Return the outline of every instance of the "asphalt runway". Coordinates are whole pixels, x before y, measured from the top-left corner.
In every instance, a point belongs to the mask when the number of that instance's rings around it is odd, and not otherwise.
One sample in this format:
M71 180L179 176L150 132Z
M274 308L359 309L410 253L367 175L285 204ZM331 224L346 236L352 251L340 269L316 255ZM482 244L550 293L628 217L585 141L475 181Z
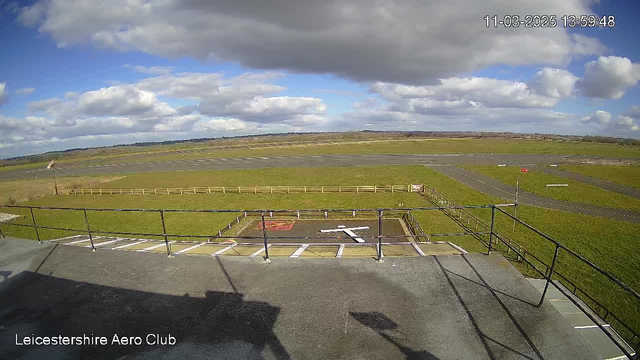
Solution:
M605 217L617 220L628 221L636 223L640 223L640 213L627 210L610 208L565 201L557 200L539 196L535 194L520 189L518 199L519 204L531 205L556 210L566 211L588 215ZM514 201L516 187L504 183L500 181L470 170L456 167L437 167L436 170L458 181L486 194L504 199L510 202Z
M107 175L148 172L206 170L249 169L258 168L308 167L339 167L389 165L432 165L485 164L501 164L505 163L531 166L536 165L579 163L589 160L597 159L608 160L622 160L613 158L605 158L571 155L529 155L507 154L379 154L375 155L325 155L303 156L271 156L228 158L212 158L143 162L136 162L105 164L62 164L57 166L57 176ZM0 180L19 179L32 179L38 177L51 177L51 171L43 167L35 169L31 168L14 170L0 171Z

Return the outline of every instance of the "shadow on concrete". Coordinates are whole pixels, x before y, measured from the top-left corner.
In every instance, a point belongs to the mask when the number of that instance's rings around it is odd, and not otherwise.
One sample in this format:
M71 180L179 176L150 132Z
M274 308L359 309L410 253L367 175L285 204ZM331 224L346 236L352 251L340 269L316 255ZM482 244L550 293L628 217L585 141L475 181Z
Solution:
M379 312L350 312L350 316L362 324L370 328L387 341L395 346L405 355L407 360L437 360L437 357L425 350L417 351L406 346L401 343L395 333L398 329L398 324L384 314Z
M272 330L281 309L265 302L244 300L244 294L209 291L200 296L159 294L79 282L28 272L24 272L9 279L0 301L0 336L0 358L96 359L133 358L155 359L168 358L263 359L263 354L269 354L269 358L284 359L291 357ZM38 336L106 336L110 344L103 346L16 346L16 334L18 339L33 335ZM175 346L146 345L145 337L149 334L158 334L162 337L170 335L176 338ZM115 334L119 336L141 336L143 341L142 346L126 346L110 345Z

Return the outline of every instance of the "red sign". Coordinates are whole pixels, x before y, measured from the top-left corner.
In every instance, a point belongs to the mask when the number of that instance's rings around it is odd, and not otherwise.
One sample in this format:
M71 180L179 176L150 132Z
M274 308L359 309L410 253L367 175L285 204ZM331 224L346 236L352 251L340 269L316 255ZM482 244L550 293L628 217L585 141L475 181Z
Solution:
M526 168L521 168L520 171L523 172L528 172L528 169Z

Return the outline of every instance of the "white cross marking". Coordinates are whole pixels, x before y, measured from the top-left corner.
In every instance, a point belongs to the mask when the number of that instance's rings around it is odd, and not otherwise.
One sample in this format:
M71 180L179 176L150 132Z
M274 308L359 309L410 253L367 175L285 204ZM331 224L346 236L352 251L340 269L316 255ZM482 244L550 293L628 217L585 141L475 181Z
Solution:
M367 226L361 227L347 228L343 225L339 225L338 228L339 229L320 230L322 233L335 232L344 232L356 241L356 242L361 243L365 242L362 238L358 237L353 231L354 230L365 230L370 228Z

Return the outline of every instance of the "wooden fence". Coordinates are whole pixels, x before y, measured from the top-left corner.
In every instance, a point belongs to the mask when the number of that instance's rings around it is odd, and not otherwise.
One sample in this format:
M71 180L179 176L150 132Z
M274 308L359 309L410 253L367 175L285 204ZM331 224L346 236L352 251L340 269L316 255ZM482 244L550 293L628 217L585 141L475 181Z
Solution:
M147 189L141 188L135 189L131 188L127 189L120 188L116 189L70 189L61 193L65 195L157 195L180 194L200 194L223 193L237 193L241 194L245 193L254 194L276 193L280 194L284 193L288 194L311 193L387 193L418 192L422 190L424 185L416 185L410 184L408 185L354 186L248 186L226 187L199 187L177 188L159 188Z

